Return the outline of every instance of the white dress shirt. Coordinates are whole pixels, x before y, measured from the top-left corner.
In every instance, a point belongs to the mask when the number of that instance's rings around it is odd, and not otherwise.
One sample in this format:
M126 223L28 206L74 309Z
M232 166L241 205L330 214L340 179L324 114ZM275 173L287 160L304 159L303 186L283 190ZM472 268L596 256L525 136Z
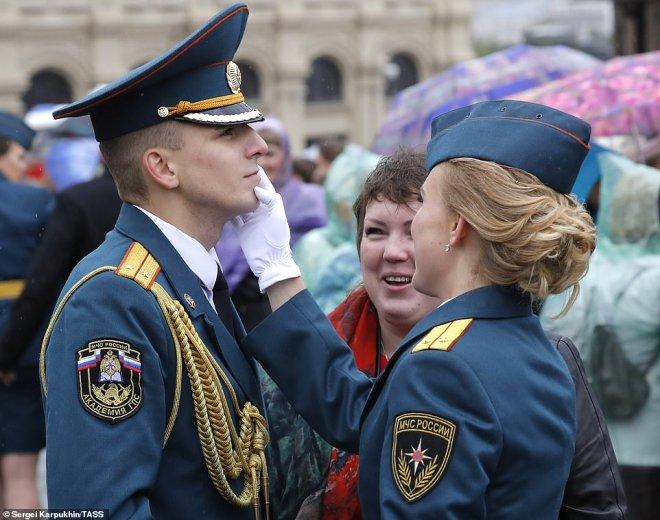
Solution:
M211 306L215 309L213 298L213 290L215 283L220 262L216 252L213 247L207 251L201 243L177 228L141 207L135 206L149 217L165 236L181 257L185 263L201 281L201 286L204 293Z

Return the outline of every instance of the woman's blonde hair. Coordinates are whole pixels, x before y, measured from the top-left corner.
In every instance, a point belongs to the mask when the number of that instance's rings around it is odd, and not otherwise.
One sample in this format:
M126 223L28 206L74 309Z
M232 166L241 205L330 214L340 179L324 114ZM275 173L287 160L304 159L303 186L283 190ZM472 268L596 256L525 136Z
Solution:
M459 158L446 161L444 170L439 178L442 197L450 209L464 217L485 243L479 275L491 283L502 285L515 285L520 289L531 294L534 299L542 300L550 294L557 294L571 288L570 296L560 314L566 313L578 296L580 279L587 273L589 258L595 247L596 235L592 219L575 197L561 194L544 185L535 177L525 171L471 158Z

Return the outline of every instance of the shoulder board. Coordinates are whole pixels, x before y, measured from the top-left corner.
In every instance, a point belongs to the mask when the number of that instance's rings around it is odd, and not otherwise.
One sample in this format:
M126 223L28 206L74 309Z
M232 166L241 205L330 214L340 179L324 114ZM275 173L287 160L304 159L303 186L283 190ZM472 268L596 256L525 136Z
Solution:
M133 242L129 247L115 272L118 275L134 280L146 290L150 290L158 275L161 269L158 263L140 242Z
M450 351L457 342L466 332L474 320L471 318L465 319L457 320L434 327L412 350L411 353L427 350L433 350Z

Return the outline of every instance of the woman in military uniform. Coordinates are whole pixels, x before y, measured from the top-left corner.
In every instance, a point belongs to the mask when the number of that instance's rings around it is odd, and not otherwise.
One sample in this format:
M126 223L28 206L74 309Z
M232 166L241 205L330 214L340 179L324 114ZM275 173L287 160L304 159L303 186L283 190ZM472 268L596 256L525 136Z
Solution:
M293 274L285 245L285 220L276 196L257 189L264 206L238 227L245 253L275 311L244 340L241 346L258 359L302 416L333 445L360 454L359 494L364 518L557 518L574 451L575 435L574 383L560 355L547 338L532 310L532 301L572 288L566 309L574 299L596 241L591 218L569 192L588 147L589 125L576 118L544 106L512 101L479 103L437 117L427 151L427 178L422 189L422 205L412 223L416 268L412 282L417 290L445 302L411 328L380 378L371 380L356 369L351 351L341 342L296 277L270 284L278 265Z

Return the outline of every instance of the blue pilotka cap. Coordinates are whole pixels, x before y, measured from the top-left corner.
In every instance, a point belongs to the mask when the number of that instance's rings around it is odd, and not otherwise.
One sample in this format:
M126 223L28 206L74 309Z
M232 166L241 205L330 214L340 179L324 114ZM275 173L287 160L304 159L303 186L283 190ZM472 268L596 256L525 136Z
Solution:
M186 38L161 55L79 100L60 108L53 113L55 119L90 115L97 141L102 142L173 119L187 122L219 126L239 125L263 120L263 115L247 104L240 89L241 75L238 66L232 61L243 36L248 16L248 7L242 4L235 4L215 15Z
M0 139L7 139L15 142L21 145L26 150L30 148L36 132L30 128L22 119L8 112L0 111Z
M589 150L590 125L581 119L546 106L522 101L503 100L482 102L454 110L436 117L432 123L432 135L427 147L426 168L428 172L437 164L453 158L468 157L488 161L523 170L535 176L544 184L563 194L570 193L581 165Z

